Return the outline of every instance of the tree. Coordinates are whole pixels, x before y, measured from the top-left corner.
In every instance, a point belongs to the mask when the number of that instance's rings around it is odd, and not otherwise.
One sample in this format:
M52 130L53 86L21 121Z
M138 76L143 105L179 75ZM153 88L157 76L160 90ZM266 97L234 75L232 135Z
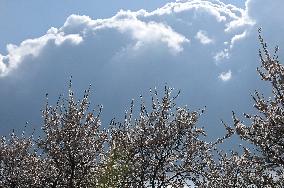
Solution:
M104 148L107 140L107 135L105 131L100 130L101 123L99 119L101 111L101 107L97 116L95 116L93 111L89 111L89 99L90 88L86 90L82 100L76 101L71 88L71 80L70 82L68 99L60 98L55 107L49 106L48 99L43 112L43 136L35 140L32 136L28 138L24 136L20 138L13 133L11 134L10 138L2 137L0 144L0 187L11 187L15 188L28 187L50 187L54 188L61 187L90 187L96 185L99 176L99 172L103 166L104 162L105 152Z
M239 188L244 187L257 188L259 187L264 188L268 188L275 187L279 188L283 187L283 182L279 181L275 177L267 168L264 168L258 160L258 156L253 156L247 148L244 148L244 152L241 154L233 151L229 154L218 150L218 158L212 166L210 166L209 177L208 181L200 187L208 188L207 187L213 188L226 187Z
M274 55L270 55L267 45L261 35L261 29L259 29L259 38L262 49L259 50L259 53L261 65L257 70L262 80L267 81L271 84L273 97L267 99L257 91L255 93L253 97L254 103L255 101L254 107L258 110L259 114L252 115L244 114L251 122L251 126L245 126L236 116L234 112L233 115L234 123L236 132L240 137L242 139L248 141L254 145L259 153L259 154L251 157L255 160L254 167L256 166L262 169L261 171L266 174L269 172L270 176L273 175L273 179L275 180L278 187L284 187L284 181L283 169L284 165L284 66L279 62L277 54L278 48L276 46ZM267 180L267 177L263 178Z
M10 136L6 138L7 137L3 137L0 141L0 187L18 188L21 187L39 187L41 184L41 177L45 175L44 173L44 169L42 164L42 160L35 155L35 153L31 152L33 145L32 137L26 138L24 134L21 138L17 137L13 131Z
M199 117L203 111L190 111L185 107L176 107L175 100L178 95L174 96L171 95L172 89L165 86L164 94L161 100L160 100L156 91L152 94L152 101L150 110L147 108L143 101L141 102L140 113L137 119L133 119L133 111L134 103L131 104L130 112L126 115L123 123L113 123L111 131L111 146L125 152L126 158L122 158L125 160L120 160L120 164L127 165L129 173L125 175L123 181L124 187L162 187L184 187L192 182L196 185L202 185L206 178L206 167L208 162L212 162L212 158L210 151L211 145L202 140L205 135L205 131L201 128L197 128L197 122Z
M101 108L99 109L99 113L96 117L93 112L89 112L89 99L90 88L86 90L82 100L76 101L74 94L71 88L71 82L70 80L69 95L67 99L63 99L58 101L55 107L49 106L47 101L45 110L43 110L43 114L44 124L42 128L45 136L37 141L39 149L41 150L48 167L46 187L67 187L71 188L78 187L90 187L92 183L96 183L91 179L95 178L103 163L104 157L104 146L107 136L106 132L99 129L101 124L99 117L100 117Z

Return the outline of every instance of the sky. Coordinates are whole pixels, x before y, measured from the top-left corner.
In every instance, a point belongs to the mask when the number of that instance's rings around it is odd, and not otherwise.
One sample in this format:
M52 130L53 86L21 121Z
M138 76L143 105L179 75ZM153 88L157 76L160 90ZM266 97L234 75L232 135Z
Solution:
M60 94L67 94L69 78L72 74L73 87L78 97L82 96L85 89L92 83L91 103L94 107L101 104L104 106L102 120L103 126L107 126L112 118L123 119L123 113L129 108L132 97L138 107L142 94L146 101L150 99L149 89L157 87L161 94L165 85L181 90L180 97L176 100L179 106L186 106L192 111L206 106L205 114L200 118L200 123L208 132L209 137L221 136L224 132L220 119L232 125L232 109L241 117L243 112L253 113L253 102L250 96L255 90L261 91L268 97L271 93L267 83L260 81L256 69L259 65L258 51L259 47L257 29L262 26L262 33L271 50L278 44L280 48L279 55L280 60L284 59L282 48L284 40L284 18L281 13L284 7L284 0L269 1L265 0L182 0L178 1L170 0L144 0L134 1L126 0L84 1L64 0L60 1L52 0L48 1L38 0L22 1L0 0L0 124L0 135L7 135L13 129L20 132L24 129L25 123L29 122L28 126L39 129L42 124L41 114L40 110L45 106L45 94L49 93L50 104L54 104Z

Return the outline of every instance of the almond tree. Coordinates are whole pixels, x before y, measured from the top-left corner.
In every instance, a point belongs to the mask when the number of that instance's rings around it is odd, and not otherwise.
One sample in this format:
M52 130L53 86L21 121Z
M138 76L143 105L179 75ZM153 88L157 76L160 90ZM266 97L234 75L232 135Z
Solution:
M105 132L100 130L101 123L99 119L101 110L101 107L99 113L96 117L94 113L89 111L89 97L90 89L86 90L82 100L76 101L73 93L71 89L71 80L68 99L63 99L58 101L55 107L49 106L47 101L45 110L43 110L44 125L43 126L44 136L37 141L39 149L42 151L42 156L45 160L48 166L47 170L46 187L67 187L71 188L78 187L90 187L94 182L93 178L96 178L96 174L103 164L104 150L104 146L107 136Z
M255 103L254 106L258 111L259 113L252 115L245 114L245 117L251 120L251 125L246 126L233 114L234 123L236 132L240 137L242 139L251 142L256 148L258 153L252 157L257 161L255 165L262 168L262 173L273 175L275 181L271 185L274 187L284 187L284 181L283 169L284 165L284 66L280 63L277 55L278 47L276 47L274 55L270 54L266 44L261 35L261 31L259 28L259 38L262 49L259 52L261 67L257 69L261 79L270 83L272 88L272 92L273 96L267 99L257 91L254 93L253 99ZM263 181L267 180L267 177L263 177ZM255 169L255 166L251 167Z
M0 141L0 187L18 188L23 187L40 187L42 184L41 178L44 174L43 161L33 152L34 144L32 137L27 138L24 134L20 137L16 136L13 131L9 137L3 137Z
M259 156L254 155L246 148L244 148L244 153L240 154L236 152L226 153L218 150L219 156L217 160L216 159L214 164L210 166L209 177L207 183L198 187L207 188L217 188L221 187L240 188L244 187L257 188L279 188L283 187L283 182L279 181L279 179L275 179L275 174L271 173L273 169L264 168L260 161Z
M185 107L177 107L175 103L176 96L171 95L172 89L165 86L164 95L160 101L156 90L152 95L152 101L151 106L148 110L142 99L139 116L135 120L133 113L134 103L132 103L130 111L125 117L124 123L113 123L111 131L111 146L124 152L125 157L121 159L119 165L126 165L130 173L126 173L122 180L125 187L161 187L183 187L192 183L196 185L200 185L205 182L206 176L206 172L207 163L212 161L210 151L211 145L202 140L206 134L202 128L197 127L197 122L199 117L203 111L190 111Z

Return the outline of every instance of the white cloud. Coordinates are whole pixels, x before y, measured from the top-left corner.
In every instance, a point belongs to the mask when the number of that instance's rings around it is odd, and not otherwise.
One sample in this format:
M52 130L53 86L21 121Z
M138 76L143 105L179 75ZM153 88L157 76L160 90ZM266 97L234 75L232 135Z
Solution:
M208 37L206 32L202 30L201 30L199 31L198 31L195 37L197 39L203 44L209 44L214 42L214 40Z
M180 34L176 32L170 27L164 24L151 21L147 23L140 20L133 13L129 11L121 11L116 15L109 19L105 19L93 20L86 16L73 15L69 16L63 27L59 30L66 31L74 30L78 30L78 25L81 32L85 32L88 30L92 30L96 32L103 29L112 29L110 28L116 29L122 33L129 33L132 38L138 42L141 41L144 43L151 43L159 41L165 43L169 48L175 52L180 52L183 50L182 45L184 43L189 42L189 39Z
M211 1L201 0L193 0L187 1L189 0L182 1L184 0L179 0L176 2L174 2L166 4L165 6L160 8L155 11L148 13L144 11L140 11L139 14L142 14L144 16L161 15L190 11L200 12L200 13L204 12L210 15L215 17L215 19L219 22L226 22L225 29L226 32L229 32L235 29L251 26L255 23L254 22L248 15L246 9L239 8L235 6L230 4L226 4L218 0Z
M140 47L150 46L160 43L166 45L172 54L176 54L182 52L184 48L183 45L190 42L189 38L193 36L188 37L172 28L171 22L163 21L152 21L165 15L172 15L177 14L192 13L196 18L201 15L215 17L216 21L224 26L223 32L231 31L235 28L251 24L245 10L236 7L232 5L227 5L217 0L213 2L202 0L194 0L190 1L180 1L169 3L155 11L149 12L142 10L136 12L126 11L120 11L114 16L108 19L100 19L94 20L87 16L72 15L68 17L62 28L52 28L43 36L38 38L24 40L19 46L11 44L7 44L8 55L2 55L0 63L0 76L5 76L19 65L25 57L36 57L41 53L43 48L50 43L59 46L66 42L76 45L80 44L84 39L90 35L96 35L96 33L112 29L116 30L123 35L129 35L134 42L128 46L137 51ZM195 37L203 44L212 44L215 40L207 36L205 31L198 28ZM230 58L230 52L225 45L213 58L217 61ZM232 48L235 42L242 39L247 35L246 31L239 35L229 34L223 34L231 37L229 46ZM219 39L221 43L216 45L221 46L225 41ZM182 20L187 21L177 16L176 21ZM194 22L198 23L198 20L191 20L194 28ZM220 31L212 31L218 35ZM218 36L222 38L224 36Z
M160 41L164 43L174 52L180 52L183 50L182 43L189 42L189 39L188 39L182 35L175 32L168 26L165 25L161 23L152 22L146 23L143 22L138 20L122 20L124 21L120 21L114 22L112 26L119 29L122 32L130 32L132 37L139 42L139 41L150 44L156 41Z
M244 31L244 32L240 34L236 34L231 40L231 43L230 48L232 49L237 41L244 39L247 35L247 31Z
M219 79L221 79L223 81L229 81L231 79L232 75L232 73L230 69L229 71L225 72L223 72L219 75Z
M215 54L214 59L217 63L225 59L229 59L230 55L229 54L229 50L227 49L225 49Z
M226 72L222 72L219 76L219 80L220 79L225 82L230 80L232 77L232 71L230 70Z
M68 17L64 25L60 29L54 28L49 29L46 34L38 38L24 40L19 46L11 44L7 45L8 54L2 57L0 63L0 76L4 76L14 69L22 62L24 58L30 56L37 57L44 47L50 43L53 43L58 46L66 42L76 45L82 42L85 35L90 32L95 33L105 29L115 29L119 32L129 34L137 43L150 44L158 42L166 44L172 53L176 54L183 50L182 44L189 42L189 39L176 32L170 27L162 23L150 22L147 23L139 20L130 13L132 12L127 12L121 11L115 16L109 19L100 20L93 20L87 16L72 15ZM3 61L5 59L5 64Z
M227 16L234 17L232 18L236 18L238 17L235 12L231 11L231 7L227 6L223 3L219 1L215 1L214 3L209 1L197 0L192 0L190 1L179 1L166 4L164 7L160 8L150 13L141 12L143 13L147 16L154 15L161 15L182 12L187 11L191 11L206 12L215 17L218 22L222 22L227 20ZM235 6L235 10L238 10Z
M246 78L246 85L239 85L238 90L247 91L249 86L254 86L253 81L249 81L257 65L247 59L257 59L257 53L254 57L257 34L252 32L257 30L250 20L254 19L255 24L265 23L267 27L269 19L276 16L267 14L265 20L259 15L263 13L252 10L260 6L256 0L250 0L259 5L254 8L250 3L247 10L224 4L219 1L193 0L173 2L151 12L141 10L136 12L126 11L121 11L111 18L105 19L93 19L87 16L70 15L62 27L49 29L45 35L34 39L28 39L17 45L7 45L7 53L0 55L0 94L1 104L11 109L0 109L1 121L12 122L18 121L14 125L21 123L22 118L17 118L16 114L25 114L25 120L32 118L42 104L43 97L45 92L53 92L55 96L65 89L59 90L71 74L74 78L74 86L79 85L81 90L86 84L95 83L95 103L101 103L112 112L119 112L118 107L125 109L128 99L137 96L151 87L163 85L165 82L185 92L192 91L187 93L190 97L184 104L192 103L196 106L211 104L217 106L219 101L227 96L215 90L220 84L216 79L227 81L231 79L233 73L234 78L231 82ZM268 28L271 40L274 36L282 36L283 30ZM235 96L233 89L225 91ZM283 22L278 17L280 28ZM35 110L26 110L27 105ZM213 114L212 117L220 117L220 114ZM226 84L221 87L230 87L231 84ZM220 70L229 70L220 74ZM229 62L225 64L218 63L224 61ZM31 104L38 105L34 108ZM254 11L253 15L248 11ZM205 92L209 97L204 96ZM195 40L195 36L199 41Z
M211 44L216 41L215 47L218 51L212 52L214 60L218 62L230 58L232 49L234 44L237 40L241 40L245 38L249 33L248 32L255 24L252 18L249 17L246 9L239 8L235 6L230 4L226 4L218 0L212 1L200 0L180 1L169 3L162 7L152 12L148 12L141 10L135 14L141 17L152 18L165 16L175 15L180 22L184 24L184 28L188 24L192 30L196 30L195 26L200 20L199 29L194 33L198 33L194 37L199 40L203 44ZM182 20L178 15L186 14L187 13L192 13L192 20L188 21L188 18ZM211 21L212 25L205 21L214 17L217 22ZM214 40L207 36L206 32L203 31L205 30L211 34L211 36L214 36ZM222 26L219 31L218 25ZM203 19L198 20L199 17ZM222 47L221 42L223 45Z
M83 41L82 37L78 34L70 34L66 35L62 32L58 32L57 28L52 28L46 32L48 33L46 34L41 37L34 39L28 39L23 41L19 46L11 44L8 44L7 47L8 54L5 56L1 55L0 62L0 76L4 76L8 74L11 70L15 69L24 59L26 57L37 57L45 46L46 45L50 42L51 42L58 46L64 43L69 43L75 45L77 45Z

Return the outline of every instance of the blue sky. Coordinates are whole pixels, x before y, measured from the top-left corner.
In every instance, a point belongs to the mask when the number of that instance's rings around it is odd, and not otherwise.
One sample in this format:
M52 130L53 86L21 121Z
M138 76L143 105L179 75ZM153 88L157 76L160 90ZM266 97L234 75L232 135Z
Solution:
M47 2L38 0L22 1L0 0L0 21L1 25L0 36L0 135L6 135L13 129L22 130L26 121L30 122L29 126L37 128L41 126L40 110L44 104L45 93L49 93L50 101L54 102L60 94L66 94L68 78L73 75L74 88L78 95L91 84L93 92L91 100L93 105L104 104L103 124L107 125L114 116L121 119L132 98L136 99L138 105L140 93L147 99L149 89L156 86L160 91L166 83L170 86L181 90L181 95L177 103L182 106L186 104L193 110L207 106L206 112L199 123L206 128L212 137L223 134L220 118L231 124L231 110L240 115L244 112L253 112L252 101L250 95L255 89L263 91L266 95L270 95L269 88L259 80L255 68L259 66L258 53L257 27L263 27L263 34L272 49L276 45L280 46L280 61L283 57L281 48L283 44L284 19L281 15L284 5L284 0L274 0L268 4L265 0L229 1L208 1L204 0L172 1L152 1L148 0L134 1L125 0L117 1L51 1Z

